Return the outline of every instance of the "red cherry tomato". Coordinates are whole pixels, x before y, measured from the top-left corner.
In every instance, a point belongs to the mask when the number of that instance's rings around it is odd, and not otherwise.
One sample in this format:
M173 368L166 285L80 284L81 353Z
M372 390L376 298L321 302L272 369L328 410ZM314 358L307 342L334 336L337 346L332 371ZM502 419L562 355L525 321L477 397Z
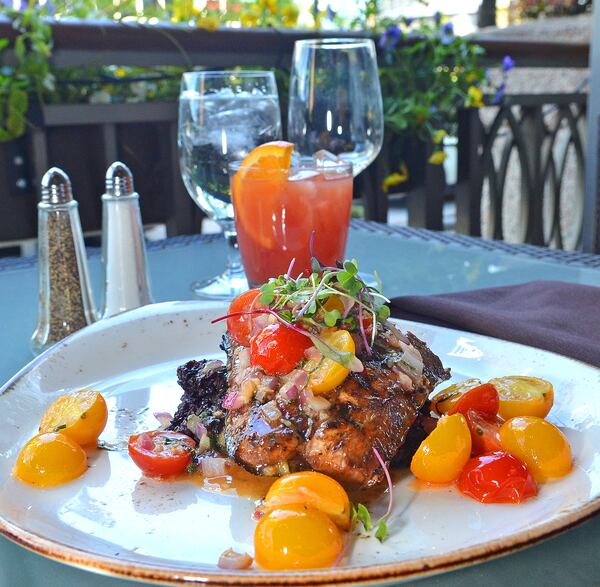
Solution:
M458 488L464 494L483 503L519 503L537 494L537 488L536 483L524 464L513 456L505 452L492 452L470 459L465 466L458 479Z
M490 417L480 412L469 410L466 415L467 423L471 432L472 442L472 455L474 456L489 452L502 451L503 449L500 440L499 430L504 421L497 416Z
M230 316L227 320L227 329L234 340L239 344L246 347L250 345L250 339L252 336L252 324L253 314L240 314L235 316ZM251 289L236 297L231 303L228 310L228 314L240 312L247 312L266 307L259 302L260 292L258 289Z
M497 390L490 384L486 383L471 389L464 393L461 397L448 412L448 416L459 412L465 416L470 409L490 416L496 416L499 408L499 398Z
M196 446L196 441L184 434L168 431L155 430L131 436L128 445L129 454L136 465L148 476L164 476L177 474L185 470L190 462L193 450Z
M267 373L273 375L284 375L292 371L304 356L304 351L313 344L308 337L280 323L268 326L251 340L250 349L250 361L252 365L258 365Z

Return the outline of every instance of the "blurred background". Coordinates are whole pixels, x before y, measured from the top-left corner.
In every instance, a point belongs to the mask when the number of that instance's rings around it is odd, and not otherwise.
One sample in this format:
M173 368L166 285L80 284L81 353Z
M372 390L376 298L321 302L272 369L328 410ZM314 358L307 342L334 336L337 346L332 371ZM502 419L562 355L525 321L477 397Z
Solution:
M39 178L51 164L64 168L71 176L88 244L98 244L104 172L110 162L120 158L132 168L139 191L147 238L215 231L187 195L181 181L176 145L178 92L182 72L195 69L262 68L276 70L284 127L287 114L287 84L294 41L304 38L335 36L366 36L376 39L385 117L385 143L377 161L356 179L354 217L576 250L581 247L589 47L591 31L591 0L428 0L96 0L2 0L0 24L0 255L34 255Z

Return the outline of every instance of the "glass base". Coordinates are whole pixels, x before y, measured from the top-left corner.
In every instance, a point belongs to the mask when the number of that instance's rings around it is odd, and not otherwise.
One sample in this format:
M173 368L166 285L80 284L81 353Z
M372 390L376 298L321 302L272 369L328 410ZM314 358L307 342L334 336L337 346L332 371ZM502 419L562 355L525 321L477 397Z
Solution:
M230 301L242 293L249 289L248 282L243 272L239 273L229 273L227 272L216 277L205 280L197 281L191 284L191 289L198 298L209 300L226 301Z

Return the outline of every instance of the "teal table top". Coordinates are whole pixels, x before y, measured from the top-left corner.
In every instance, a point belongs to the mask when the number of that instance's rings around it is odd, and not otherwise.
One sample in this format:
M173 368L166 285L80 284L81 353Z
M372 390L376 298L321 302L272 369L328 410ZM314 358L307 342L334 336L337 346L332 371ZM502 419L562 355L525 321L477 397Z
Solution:
M405 294L430 294L520 283L538 279L561 280L600 286L600 263L582 262L575 256L537 254L534 249L515 249L480 245L475 241L433 237L426 232L380 230L358 222L350 233L347 255L358 259L362 272L377 271L383 283L384 290L389 297ZM588 585L600 583L600 516L566 533L527 550L461 570L418 581L422 585L484 585L491 587L521 582L531 585ZM37 320L37 267L33 261L0 265L0 381L5 381L32 359L28 342ZM190 282L219 273L225 263L225 244L221 238L173 239L150 248L149 261L154 301L193 299ZM91 587L123 587L137 583L98 575L51 561L29 552L0 537L0 587L63 587L67 585ZM100 259L97 254L90 257L90 269L95 292L98 300L101 274Z

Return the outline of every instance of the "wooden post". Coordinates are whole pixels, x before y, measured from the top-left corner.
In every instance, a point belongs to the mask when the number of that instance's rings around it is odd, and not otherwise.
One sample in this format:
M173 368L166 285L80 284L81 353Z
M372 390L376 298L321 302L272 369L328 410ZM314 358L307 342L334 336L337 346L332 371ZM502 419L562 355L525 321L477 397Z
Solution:
M434 230L443 230L443 205L446 186L444 169L443 165L434 165L426 162L432 152L430 147L426 151L424 178L423 183L409 191L407 207L408 207L409 225L413 227L433 229Z
M600 252L600 3L596 1L593 5L593 16L590 53L590 76L587 115L588 127L585 178L585 190L583 236L583 249L587 252Z
M456 197L456 229L458 233L481 237L481 201L483 177L482 160L480 153L484 138L484 131L479 116L479 112L477 108L460 109L458 116L458 151Z

